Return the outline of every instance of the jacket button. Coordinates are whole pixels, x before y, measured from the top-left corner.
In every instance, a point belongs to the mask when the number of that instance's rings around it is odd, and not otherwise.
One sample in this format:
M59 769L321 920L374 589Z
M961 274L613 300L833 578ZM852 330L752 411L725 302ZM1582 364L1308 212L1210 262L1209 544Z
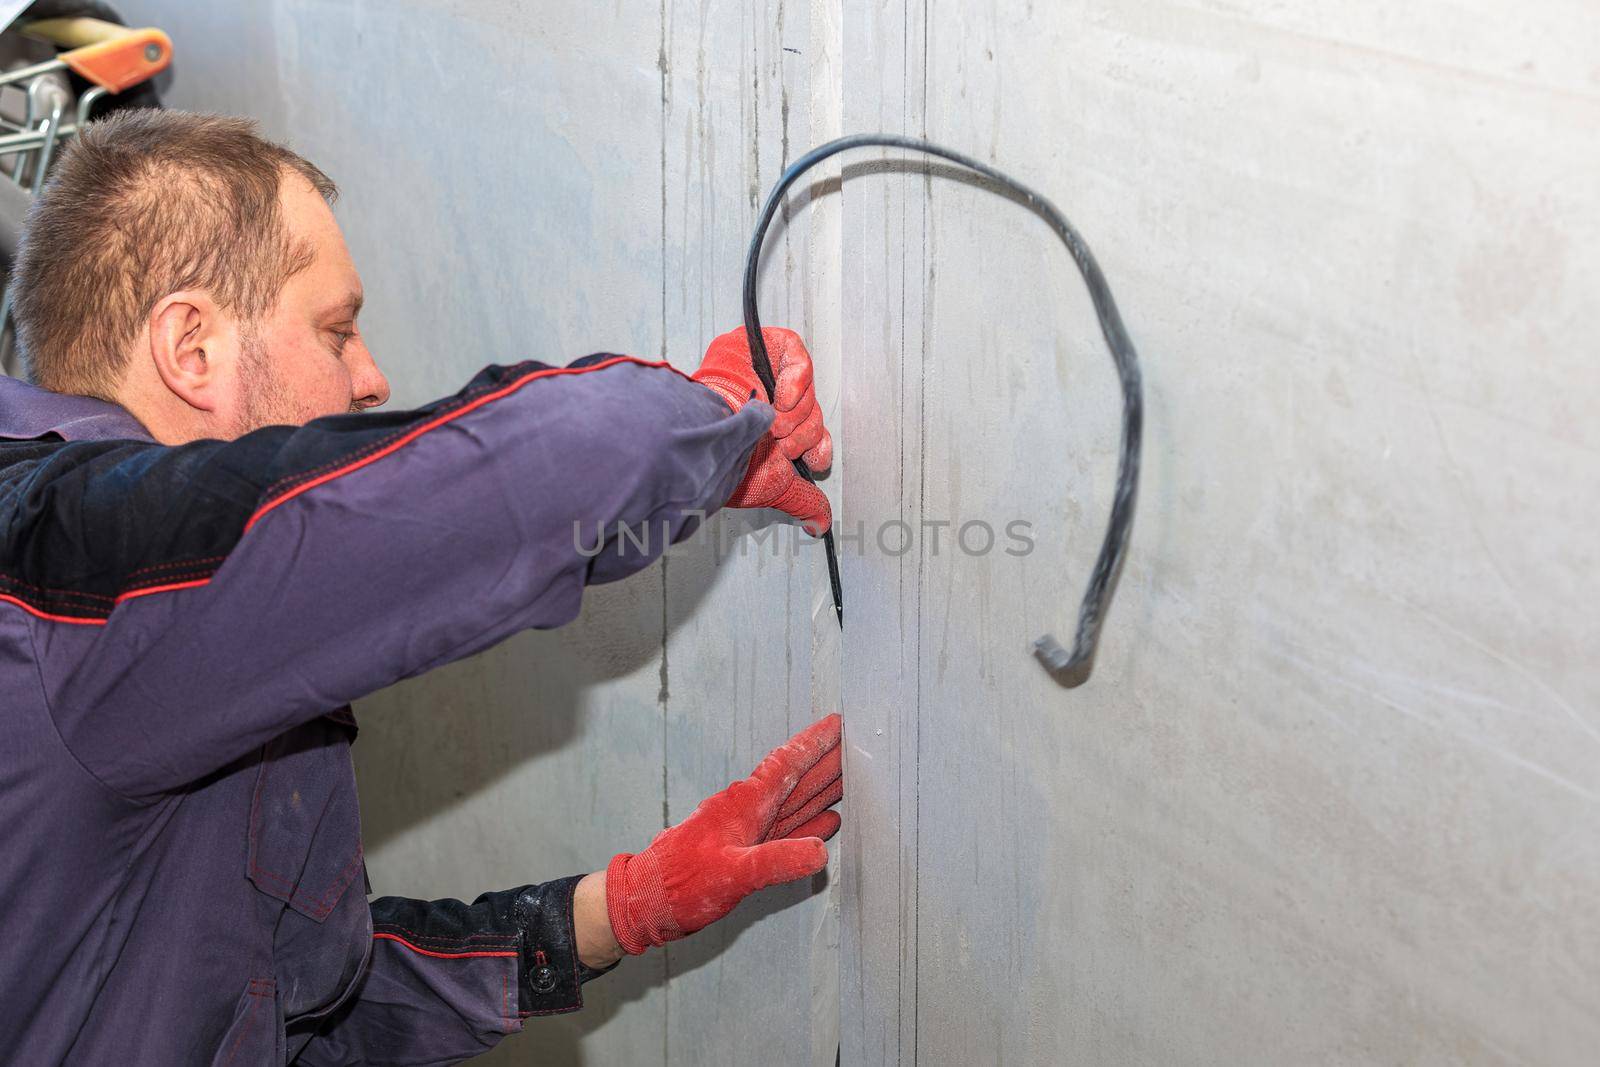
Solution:
M531 979L531 986L536 993L544 994L552 991L556 984L556 975L554 969L549 966L541 966L534 970Z

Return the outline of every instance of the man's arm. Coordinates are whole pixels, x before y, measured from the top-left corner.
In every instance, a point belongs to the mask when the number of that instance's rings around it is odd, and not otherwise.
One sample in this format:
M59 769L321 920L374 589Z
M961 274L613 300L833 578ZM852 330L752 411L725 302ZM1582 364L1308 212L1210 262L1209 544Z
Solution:
M474 903L383 898L372 903L374 946L365 972L351 999L321 1024L297 1062L313 1066L353 1063L420 1064L455 1062L487 1050L530 1017L578 1010L581 984L621 958L685 937L726 916L746 895L768 886L817 874L827 863L826 841L841 823L833 808L843 796L840 716L831 715L808 726L766 756L752 774L702 802L683 822L658 834L640 854L619 853L603 872L479 897Z
M143 796L182 785L254 749L284 730L401 679L479 651L524 628L559 626L577 615L585 582L614 580L643 567L728 499L772 417L768 405L753 403L734 412L717 395L664 366L593 356L581 366L491 368L455 397L415 411L328 418L297 428L275 427L235 440L166 447L126 442L59 445L9 490L5 598L36 615L35 642L42 678L62 739L86 768L124 796Z
M401 1065L457 1062L485 1052L509 1034L520 1031L526 1018L574 1011L582 1007L581 984L604 972L581 963L574 914L574 895L584 879L573 877L484 895L469 904L454 900L421 901L389 896L372 901L373 947L365 972L349 1000L320 1024L296 1062L312 1067L364 1063Z

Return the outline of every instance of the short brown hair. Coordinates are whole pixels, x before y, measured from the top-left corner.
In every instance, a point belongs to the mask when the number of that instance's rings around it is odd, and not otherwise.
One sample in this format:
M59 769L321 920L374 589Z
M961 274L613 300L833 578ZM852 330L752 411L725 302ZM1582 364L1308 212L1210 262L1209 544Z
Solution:
M286 233L279 211L280 182L286 170L301 175L331 204L337 188L318 168L288 149L264 140L249 120L168 110L125 110L87 125L63 152L28 217L12 280L17 338L31 380L47 389L112 399L126 370L127 352L158 299L184 289L206 290L219 305L252 322L275 305L285 281L310 263L312 250Z

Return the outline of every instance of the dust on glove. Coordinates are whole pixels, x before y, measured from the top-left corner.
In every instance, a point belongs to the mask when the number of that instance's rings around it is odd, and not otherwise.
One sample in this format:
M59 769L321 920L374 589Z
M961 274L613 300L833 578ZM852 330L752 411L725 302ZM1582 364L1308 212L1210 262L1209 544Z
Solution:
M751 775L705 800L682 822L661 832L641 854L617 854L606 870L606 910L617 941L631 955L689 935L727 915L745 896L759 889L816 874L827 865L826 841L840 828L840 816L830 808L842 798L841 718L835 713L809 726L767 755Z
M790 462L802 457L812 471L824 471L831 465L832 441L816 399L811 358L798 334L783 328L763 328L762 337L772 365L776 384L776 397L770 399L754 368L745 331L741 327L713 339L693 379L717 393L736 412L753 397L771 402L776 414L770 432L755 445L745 476L725 506L744 508L771 507L797 518L812 535L819 535L831 525L831 509L825 494L799 476Z

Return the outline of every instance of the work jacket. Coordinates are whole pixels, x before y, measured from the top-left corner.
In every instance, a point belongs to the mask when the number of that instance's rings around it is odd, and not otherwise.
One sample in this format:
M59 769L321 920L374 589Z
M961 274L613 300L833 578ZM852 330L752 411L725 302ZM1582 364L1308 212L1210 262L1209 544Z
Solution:
M598 355L561 369L533 363L485 369L460 394L415 410L342 415L219 441L159 446L123 408L0 380L0 1063L125 1065L446 1064L478 1055L532 1016L577 1010L587 972L575 954L571 877L484 895L472 903L368 897L350 748L356 729L349 703L394 682L480 651L525 628L559 626L578 614L584 584L614 580L642 567L730 496L772 411L757 401L734 413L714 394L664 365Z

